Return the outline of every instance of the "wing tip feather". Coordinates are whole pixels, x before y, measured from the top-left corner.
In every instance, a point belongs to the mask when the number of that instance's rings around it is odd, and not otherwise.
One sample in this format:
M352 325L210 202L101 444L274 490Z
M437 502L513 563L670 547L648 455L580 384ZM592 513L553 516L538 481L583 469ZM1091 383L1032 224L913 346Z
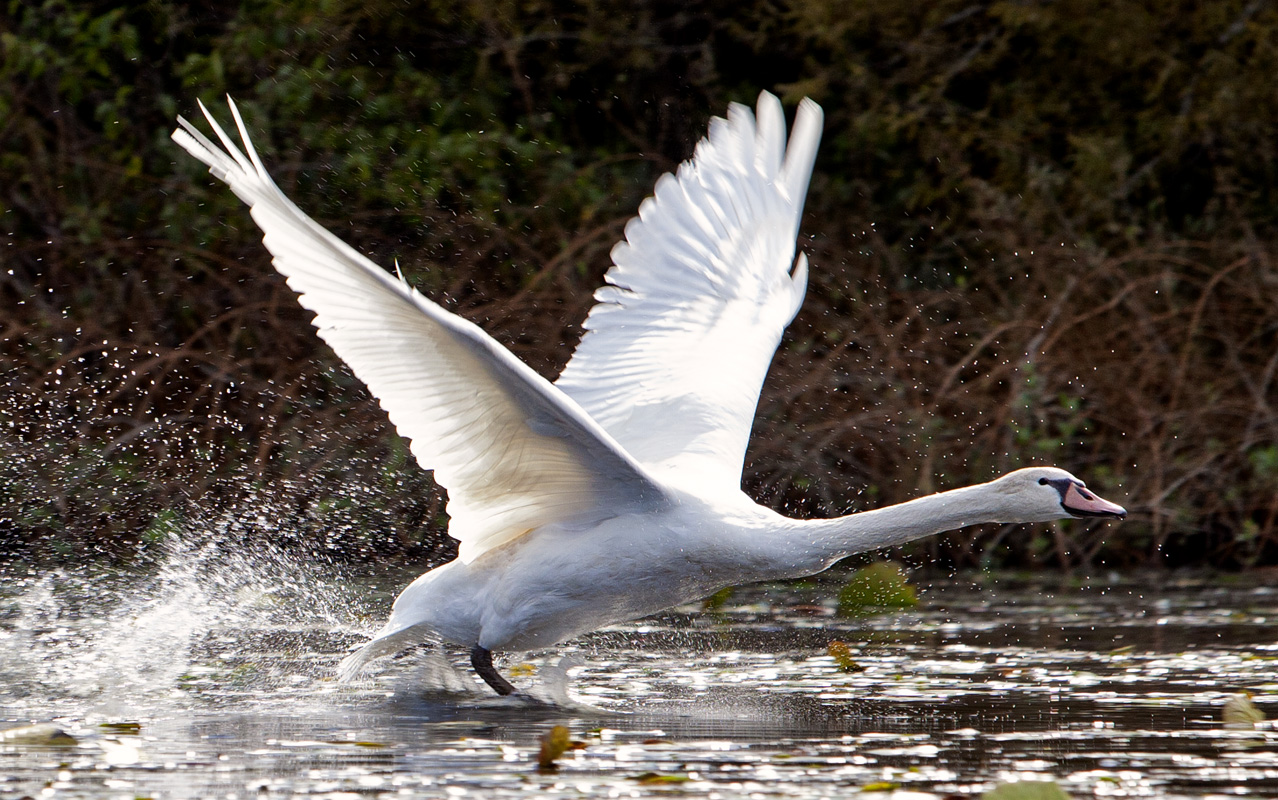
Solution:
M820 141L824 122L824 112L820 105L806 96L799 104L782 168L782 180L793 201L801 205L811 178Z

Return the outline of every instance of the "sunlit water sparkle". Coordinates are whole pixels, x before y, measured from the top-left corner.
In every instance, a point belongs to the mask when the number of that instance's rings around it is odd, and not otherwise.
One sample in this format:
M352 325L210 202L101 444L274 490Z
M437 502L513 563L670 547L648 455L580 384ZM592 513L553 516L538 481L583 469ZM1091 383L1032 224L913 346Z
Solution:
M460 652L423 651L379 662L365 679L346 687L331 680L337 661L378 626L396 586L411 576L369 577L269 550L174 543L148 568L124 572L89 566L42 574L0 573L0 729L51 721L78 739L71 747L0 743L0 797L251 797L530 796L643 797L670 793L714 797L817 798L875 789L880 796L931 798L978 793L1003 780L1054 779L1076 796L1278 796L1278 732L1266 722L1254 730L1228 729L1219 721L1224 700L1245 689L1268 716L1278 716L1278 594L1260 581L1158 580L950 580L923 585L921 609L845 621L833 615L836 576L796 586L768 585L740 589L715 612L690 607L586 637L555 651L507 660L502 668L538 700L498 699L475 684ZM567 725L580 745L548 772L536 768L537 739L555 724ZM848 642L858 671L845 671L826 650L833 640Z

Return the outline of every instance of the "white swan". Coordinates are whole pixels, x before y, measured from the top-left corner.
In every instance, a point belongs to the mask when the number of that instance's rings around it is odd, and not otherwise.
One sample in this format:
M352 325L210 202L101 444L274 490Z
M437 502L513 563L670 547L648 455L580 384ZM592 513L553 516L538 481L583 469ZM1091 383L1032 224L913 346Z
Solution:
M795 254L797 230L822 125L822 110L808 99L800 104L788 149L781 104L764 92L754 114L734 104L675 176L664 175L626 228L573 358L554 385L529 368L474 324L445 311L323 229L280 193L256 154L235 103L230 105L247 157L201 104L224 150L183 119L172 137L249 205L277 268L315 316L318 333L368 386L421 463L449 493L450 533L461 543L458 559L420 576L397 597L390 620L375 638L342 662L342 678L354 676L367 660L434 636L468 647L477 673L501 695L515 690L492 666L492 651L537 649L608 624L634 619L739 583L812 575L846 556L977 523L1030 523L1074 516L1125 517L1124 509L1092 494L1072 474L1055 468L1026 468L987 482L837 519L793 520L755 503L739 489L744 454L762 381L780 337L800 306L806 288L806 258Z

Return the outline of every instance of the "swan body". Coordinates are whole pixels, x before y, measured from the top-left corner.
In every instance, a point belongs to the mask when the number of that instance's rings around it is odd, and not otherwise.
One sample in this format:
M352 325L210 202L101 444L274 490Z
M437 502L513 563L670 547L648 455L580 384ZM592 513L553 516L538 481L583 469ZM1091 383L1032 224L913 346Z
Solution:
M181 117L173 138L248 204L277 267L314 317L320 335L371 389L418 459L449 492L450 534L460 541L458 559L421 575L398 596L385 628L339 667L346 680L370 660L422 639L437 638L470 647L475 670L500 694L515 690L492 666L492 651L538 649L606 625L641 617L739 583L812 575L846 556L977 523L1030 523L1069 517L1124 517L1125 510L1090 493L1079 479L1058 468L1033 466L984 483L836 519L795 521L753 502L739 487L743 458L761 385L782 333L799 309L806 286L807 259L794 253L799 219L820 136L821 110L809 100L800 104L788 146L780 102L764 92L755 112L735 104L675 175L665 175L626 229L575 354L554 385L526 366L475 325L444 310L324 230L283 195L265 171L234 103L229 104L245 151L202 109L221 147Z
M1068 472L1051 468L1027 468L994 481L836 520L794 520L751 502L725 496L721 501L690 495L679 496L670 508L654 514L620 516L599 524L585 536L579 531L548 527L468 564L459 559L422 575L399 595L382 637L421 625L454 644L478 644L486 649L519 651L541 648L607 625L634 619L707 596L725 587L763 580L795 578L820 572L847 555L906 542L929 534L989 521L1018 522L1047 521L1065 516L1057 488L1037 482L1044 478L1080 485Z

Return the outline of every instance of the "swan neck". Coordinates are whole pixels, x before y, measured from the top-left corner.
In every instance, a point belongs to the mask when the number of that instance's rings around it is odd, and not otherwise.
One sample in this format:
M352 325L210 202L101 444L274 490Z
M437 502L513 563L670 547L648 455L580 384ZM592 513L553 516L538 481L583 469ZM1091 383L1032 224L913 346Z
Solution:
M799 530L789 539L801 549L791 559L799 571L793 571L783 577L794 577L819 571L851 554L895 546L926 536L975 524L1000 521L1000 506L998 494L990 490L987 483L931 495L895 505L831 519L794 521Z

